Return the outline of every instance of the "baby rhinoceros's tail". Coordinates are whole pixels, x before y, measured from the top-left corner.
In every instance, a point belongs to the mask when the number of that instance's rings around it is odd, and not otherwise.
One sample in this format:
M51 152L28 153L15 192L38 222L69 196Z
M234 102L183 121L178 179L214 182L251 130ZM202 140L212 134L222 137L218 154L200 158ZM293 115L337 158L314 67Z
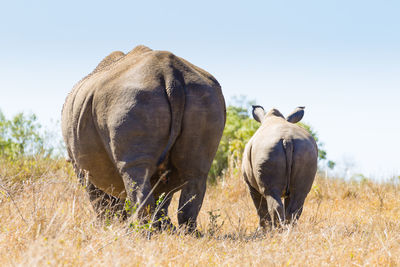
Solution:
M283 146L285 151L286 159L286 187L284 195L286 197L288 197L290 193L289 187L290 185L291 172L292 166L293 148L293 144L292 140L284 139L283 140Z

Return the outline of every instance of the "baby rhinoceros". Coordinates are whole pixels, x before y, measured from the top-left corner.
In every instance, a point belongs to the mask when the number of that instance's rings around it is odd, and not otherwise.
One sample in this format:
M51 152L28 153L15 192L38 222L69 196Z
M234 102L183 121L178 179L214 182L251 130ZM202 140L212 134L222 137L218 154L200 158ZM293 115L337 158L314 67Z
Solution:
M314 139L306 130L295 124L302 119L304 112L304 107L299 107L286 118L276 109L272 109L266 114L262 106L253 106L253 116L255 120L261 123L260 127L251 138L245 148L242 165L242 171L243 177L248 187L260 220L260 227L263 228L282 225L280 223L288 223L298 219L301 214L305 199L311 188L316 173L317 167L318 148ZM283 204L281 198L285 199Z

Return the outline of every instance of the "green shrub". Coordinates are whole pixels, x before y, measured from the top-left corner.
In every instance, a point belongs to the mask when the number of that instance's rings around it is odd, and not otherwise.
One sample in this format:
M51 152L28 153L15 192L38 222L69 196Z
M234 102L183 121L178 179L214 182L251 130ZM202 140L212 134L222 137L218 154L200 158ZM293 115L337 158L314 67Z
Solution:
M244 148L246 144L258 128L260 124L253 119L250 118L246 109L242 107L232 106L227 106L227 116L225 128L215 157L208 176L213 183L219 175L220 176L224 170L228 169L228 163L230 162L234 165L233 168L236 168L241 159Z

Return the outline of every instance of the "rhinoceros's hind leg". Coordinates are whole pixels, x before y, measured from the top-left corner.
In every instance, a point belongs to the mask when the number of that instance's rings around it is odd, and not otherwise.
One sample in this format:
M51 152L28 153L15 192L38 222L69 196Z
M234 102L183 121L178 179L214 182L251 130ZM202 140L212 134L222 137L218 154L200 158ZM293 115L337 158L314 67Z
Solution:
M206 189L206 177L201 177L197 179L189 179L183 188L180 197L179 201L178 214L178 222L180 226L184 226L189 233L195 232L197 226L196 222L204 197Z
M124 220L127 218L127 214L125 210L124 211L124 206L125 200L113 196L106 193L100 189L96 187L88 181L86 187L87 193L88 191L90 201L97 214L98 218L102 220L116 216Z
M192 89L188 84L186 99L181 133L177 139L170 153L171 163L176 169L176 175L182 187L181 195L179 201L178 222L180 226L185 226L189 232L201 233L195 232L196 226L196 220L203 202L206 189L207 176L218 147L218 144L223 132L225 121L225 115L223 98L219 96L219 88L200 88L195 85Z
M299 218L302 212L305 199L307 195L307 193L299 192L298 193L292 194L288 200L288 201L285 200L285 207L286 219L288 223L296 222ZM286 206L286 202L289 202L288 203Z
M270 216L268 212L268 209L266 199L255 189L246 181L250 194L258 214L259 218L259 228L262 229L272 226L272 221Z
M174 194L168 194L162 199L161 200L160 195L156 194L155 195L155 199L159 202L161 203L157 203L155 210L154 219L152 220L156 222L153 225L155 228L161 231L170 231L175 232L176 228L171 221L170 217L168 215L168 209L172 199L173 195Z
M302 212L304 203L306 198L308 194L311 189L314 179L316 166L311 169L303 169L299 172L295 176L291 178L291 184L290 188L289 199L285 201L285 210L287 224L288 223L296 222L299 218Z
M276 191L272 191L265 196L267 203L268 208L268 212L272 220L272 225L278 228L285 219L284 207L280 196Z

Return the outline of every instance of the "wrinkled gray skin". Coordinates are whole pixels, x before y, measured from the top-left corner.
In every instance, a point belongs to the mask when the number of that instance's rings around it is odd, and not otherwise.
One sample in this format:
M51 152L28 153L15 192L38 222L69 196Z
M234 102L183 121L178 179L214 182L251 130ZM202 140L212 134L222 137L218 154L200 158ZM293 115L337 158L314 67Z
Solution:
M261 106L253 106L253 115L254 119L261 123L260 127L249 141L245 148L242 165L242 171L243 177L248 187L260 220L260 227L263 228L273 226L278 226L282 223L289 223L294 220L297 220L301 214L304 201L311 188L317 169L317 164L318 150L314 138L305 130L294 123L300 121L304 113L304 107L299 107L286 118L277 110L273 109L266 114L264 110ZM281 198L285 199L283 204Z
M166 216L173 193L182 189L179 205L178 221L180 225L187 225L190 232L196 228L196 218L201 207L206 188L207 175L221 138L225 122L225 104L219 83L209 73L167 51L154 51L144 46L138 46L126 55L121 52L114 52L104 59L93 72L79 82L67 97L62 112L62 131L70 159L79 177L86 177L87 187L95 207L101 214L106 206L114 211L121 209L126 198L139 206L139 213L143 218L148 212L155 217ZM155 202L163 192L168 194L159 212L155 214Z

